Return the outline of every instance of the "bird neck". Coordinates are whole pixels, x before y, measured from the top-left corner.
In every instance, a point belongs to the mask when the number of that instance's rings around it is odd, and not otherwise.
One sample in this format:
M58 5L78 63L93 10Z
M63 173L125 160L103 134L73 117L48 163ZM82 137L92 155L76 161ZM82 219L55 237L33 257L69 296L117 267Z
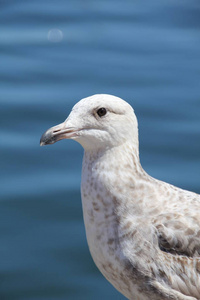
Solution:
M126 142L122 144L117 146L92 150L85 150L84 155L84 161L91 164L99 163L104 164L104 161L108 166L112 161L114 162L113 167L113 168L117 167L118 168L121 164L121 168L128 164L134 166L130 163L133 161L134 165L140 166L139 154L139 150L138 143L132 144L128 142ZM121 159L117 162L116 161L117 159Z
M120 189L122 190L124 186L133 187L137 179L145 178L146 174L142 168L140 163L139 156L138 146L133 145L129 143L125 143L117 147L110 148L105 150L93 151L85 151L84 155L82 173L82 185L84 185L86 178L90 182L99 184L104 189L113 194L119 193Z

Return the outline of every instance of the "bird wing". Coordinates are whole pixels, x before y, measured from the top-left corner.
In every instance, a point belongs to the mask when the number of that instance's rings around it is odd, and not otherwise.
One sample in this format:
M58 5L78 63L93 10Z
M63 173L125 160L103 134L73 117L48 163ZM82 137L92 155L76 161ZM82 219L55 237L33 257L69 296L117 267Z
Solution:
M199 299L200 291L200 231L199 220L197 220L193 217L185 215L179 214L167 213L169 214L163 214L158 217L155 222L154 225L156 229L158 238L158 244L161 250L161 254L166 264L170 266L171 272L174 270L176 275L171 275L167 271L169 280L171 277L171 285L175 290L180 292L186 295L196 297L198 297L194 299Z
M184 215L176 213L166 213L158 216L154 222L154 225L156 228L158 236L158 243L161 250L170 253L178 255L184 255L190 257L200 257L200 232L199 219L191 216Z

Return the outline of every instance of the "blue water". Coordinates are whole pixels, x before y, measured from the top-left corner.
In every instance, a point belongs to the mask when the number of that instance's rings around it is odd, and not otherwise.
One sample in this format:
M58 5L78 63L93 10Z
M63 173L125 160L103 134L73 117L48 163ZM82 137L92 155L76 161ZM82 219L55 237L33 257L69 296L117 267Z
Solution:
M0 108L1 116L0 139L1 143L0 218L0 300L18 300L115 299L120 300L124 299L103 277L93 263L87 246L83 222L80 196L81 164L83 151L80 145L72 141L62 141L50 147L39 147L40 136L46 129L63 121L69 113L72 106L83 97L98 93L110 93L121 97L126 100L134 107L139 122L141 162L145 170L153 176L183 188L200 193L200 32L200 7L199 0L182 1L161 0L157 1L83 0L54 1L46 0L0 0Z

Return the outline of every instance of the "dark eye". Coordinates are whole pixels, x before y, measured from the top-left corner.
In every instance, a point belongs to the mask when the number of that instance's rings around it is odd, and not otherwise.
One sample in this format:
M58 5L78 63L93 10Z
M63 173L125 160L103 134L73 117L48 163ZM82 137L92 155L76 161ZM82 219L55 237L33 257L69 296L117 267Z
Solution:
M107 112L106 108L102 107L103 108L99 108L97 111L98 116L100 117L104 116Z

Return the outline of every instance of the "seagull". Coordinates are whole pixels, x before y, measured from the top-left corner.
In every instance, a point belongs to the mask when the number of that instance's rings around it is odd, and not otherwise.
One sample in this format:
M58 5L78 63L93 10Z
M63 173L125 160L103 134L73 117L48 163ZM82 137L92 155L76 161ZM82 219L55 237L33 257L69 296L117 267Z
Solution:
M133 300L163 300L167 299L186 300L195 300L200 299L200 195L174 186L156 179L147 174L141 166L139 157L138 124L133 108L125 101L115 96L103 94L98 94L80 100L73 108L67 119L62 123L47 130L41 137L40 144L45 145L52 144L63 139L72 139L80 143L84 149L84 154L82 166L81 194L85 227L88 244L92 258L101 272L112 285L127 298Z

